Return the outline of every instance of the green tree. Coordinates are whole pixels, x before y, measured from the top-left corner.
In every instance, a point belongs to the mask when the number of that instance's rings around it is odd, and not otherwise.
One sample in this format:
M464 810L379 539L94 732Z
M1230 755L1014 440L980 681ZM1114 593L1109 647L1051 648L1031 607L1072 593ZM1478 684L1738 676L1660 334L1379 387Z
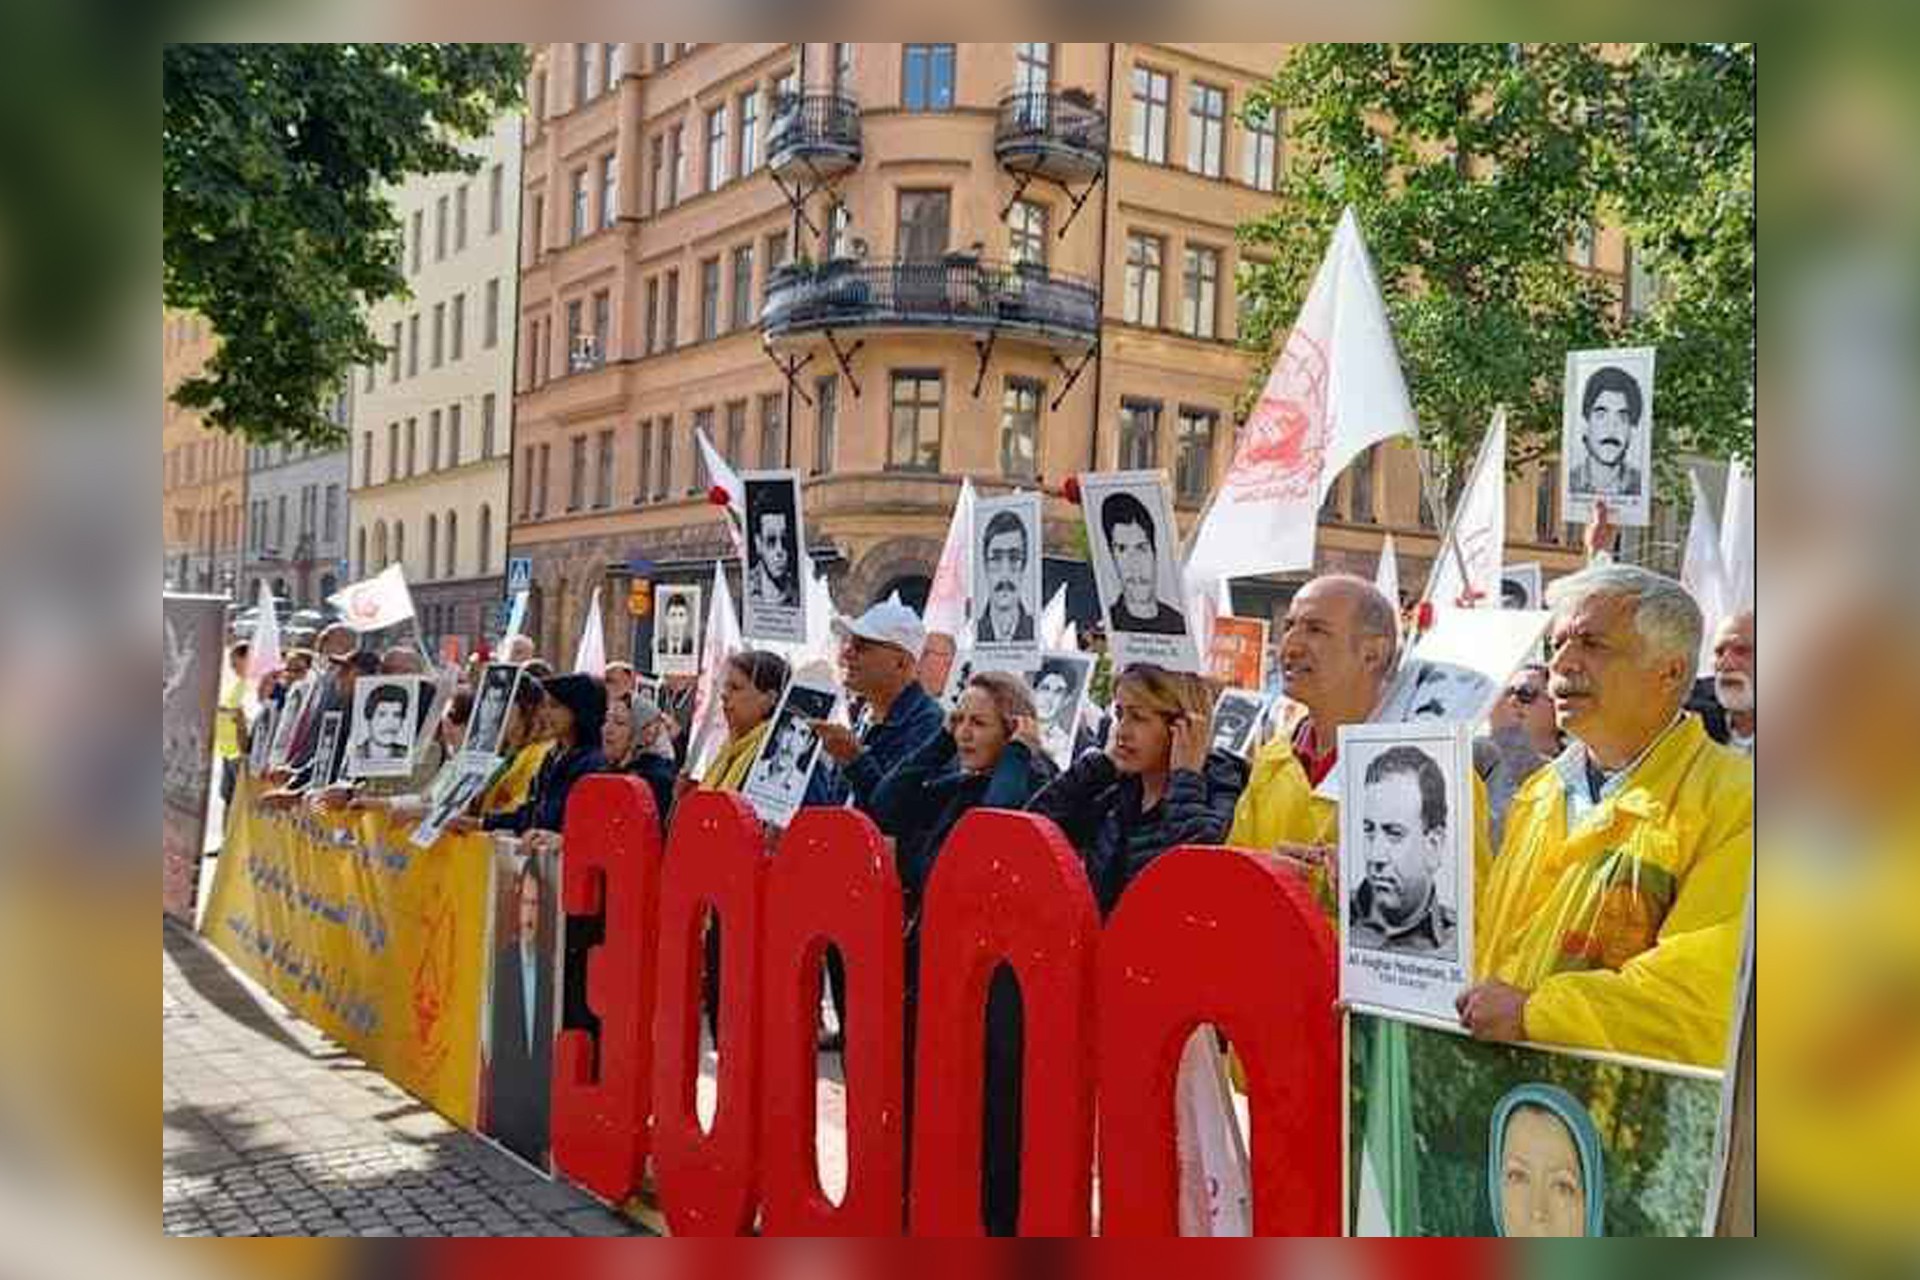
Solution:
M1342 44L1301 46L1242 110L1250 118L1282 111L1291 150L1286 183L1271 213L1240 228L1242 243L1273 260L1245 273L1251 318L1242 340L1266 353L1284 339L1343 207L1353 205L1381 278L1419 422L1430 498L1443 519L1496 405L1509 406L1509 464L1518 467L1557 449L1565 352L1634 339L1616 286L1572 262L1572 245L1617 213L1630 173L1646 185L1637 207L1652 210L1669 200L1680 176L1655 184L1637 171L1627 140L1638 56L1611 58L1596 44ZM1694 446L1701 434L1689 424L1672 431L1668 351L1661 351L1661 452Z
M163 271L165 303L202 313L221 340L205 371L176 388L175 402L203 413L209 424L259 442L338 443L339 432L322 410L354 365L379 361L386 351L364 321L366 307L407 290L399 268L400 226L385 197L386 187L411 175L473 170L478 164L459 150L459 141L486 133L500 111L518 102L528 62L522 46L505 44L185 44L166 46L163 61Z

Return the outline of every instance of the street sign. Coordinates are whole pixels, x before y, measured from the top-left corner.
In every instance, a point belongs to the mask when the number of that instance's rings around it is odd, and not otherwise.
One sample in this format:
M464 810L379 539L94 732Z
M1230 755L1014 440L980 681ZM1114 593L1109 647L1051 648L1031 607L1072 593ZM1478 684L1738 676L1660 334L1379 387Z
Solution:
M519 592L530 589L532 584L532 562L530 557L508 557L507 564L506 593L510 597Z

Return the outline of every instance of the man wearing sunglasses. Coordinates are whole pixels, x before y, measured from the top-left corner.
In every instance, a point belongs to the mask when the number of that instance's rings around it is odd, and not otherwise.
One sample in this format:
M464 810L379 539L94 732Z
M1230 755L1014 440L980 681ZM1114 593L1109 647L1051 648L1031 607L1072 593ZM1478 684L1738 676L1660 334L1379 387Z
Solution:
M1512 675L1489 714L1490 735L1475 741L1475 766L1487 788L1495 848L1503 837L1506 811L1514 793L1529 776L1560 753L1563 744L1547 689L1548 672L1544 664L1527 663Z

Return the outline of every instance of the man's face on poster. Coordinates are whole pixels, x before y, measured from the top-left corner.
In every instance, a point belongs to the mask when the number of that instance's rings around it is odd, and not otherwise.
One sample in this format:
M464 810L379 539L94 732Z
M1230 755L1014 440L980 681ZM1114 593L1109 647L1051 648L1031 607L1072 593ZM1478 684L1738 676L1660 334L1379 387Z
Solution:
M778 580L784 580L789 565L790 555L788 544L788 518L785 512L766 512L760 518L756 538L756 546L762 566L768 575Z
M1468 711L1476 706L1486 690L1487 682L1485 677L1473 669L1445 663L1430 662L1423 665L1416 679L1411 715L1414 719L1445 720L1464 718Z
M1021 584L1027 558L1025 534L1018 529L1001 531L989 538L984 549L984 562L990 606L998 613L1018 609Z
M666 607L665 618L666 633L670 642L677 647L685 641L690 627L690 609L684 598L676 596L669 601Z
M1114 526L1110 542L1111 552L1121 581L1122 595L1130 610L1137 614L1154 612L1156 608L1157 568L1153 543L1147 529L1137 523L1121 523Z
M1391 772L1364 787L1362 830L1365 877L1374 901L1386 919L1404 923L1428 901L1443 842L1444 829L1423 830L1421 793L1417 778L1410 772Z
M776 748L775 763L778 769L784 772L796 769L813 737L811 730L798 716L790 717L782 726Z
M1215 740L1225 743L1238 743L1243 736L1250 722L1249 712L1242 705L1232 704L1220 708L1216 716Z
M519 938L523 946L531 948L537 943L541 911L540 888L538 880L529 874L519 878L517 907Z
M1609 389L1601 392L1595 397L1586 417L1586 424L1582 438L1584 447L1596 462L1607 468L1619 467L1626 458L1635 424L1629 415L1628 399L1623 392Z
M375 703L369 710L369 735L373 745L390 749L401 749L406 746L407 732L407 706L402 699L384 699Z
M1066 677L1058 672L1046 672L1039 677L1034 690L1037 716L1044 722L1053 722L1059 718L1064 708L1069 690L1069 683Z

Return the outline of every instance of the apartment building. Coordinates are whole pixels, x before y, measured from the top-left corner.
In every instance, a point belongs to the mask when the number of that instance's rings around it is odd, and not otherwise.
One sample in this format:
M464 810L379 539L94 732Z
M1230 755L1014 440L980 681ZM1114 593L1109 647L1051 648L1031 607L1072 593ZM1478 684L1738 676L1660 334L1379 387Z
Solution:
M299 609L318 608L346 582L348 451L345 446L327 449L304 445L250 445L247 450L247 504L241 595L246 602L257 599L259 582L266 581L273 595ZM344 434L351 424L351 382L327 406L328 416Z
M201 371L215 349L217 340L202 316L163 310L162 511L163 585L169 590L233 595L239 582L246 488L244 441L206 426L199 414L178 407L170 397L175 386Z

